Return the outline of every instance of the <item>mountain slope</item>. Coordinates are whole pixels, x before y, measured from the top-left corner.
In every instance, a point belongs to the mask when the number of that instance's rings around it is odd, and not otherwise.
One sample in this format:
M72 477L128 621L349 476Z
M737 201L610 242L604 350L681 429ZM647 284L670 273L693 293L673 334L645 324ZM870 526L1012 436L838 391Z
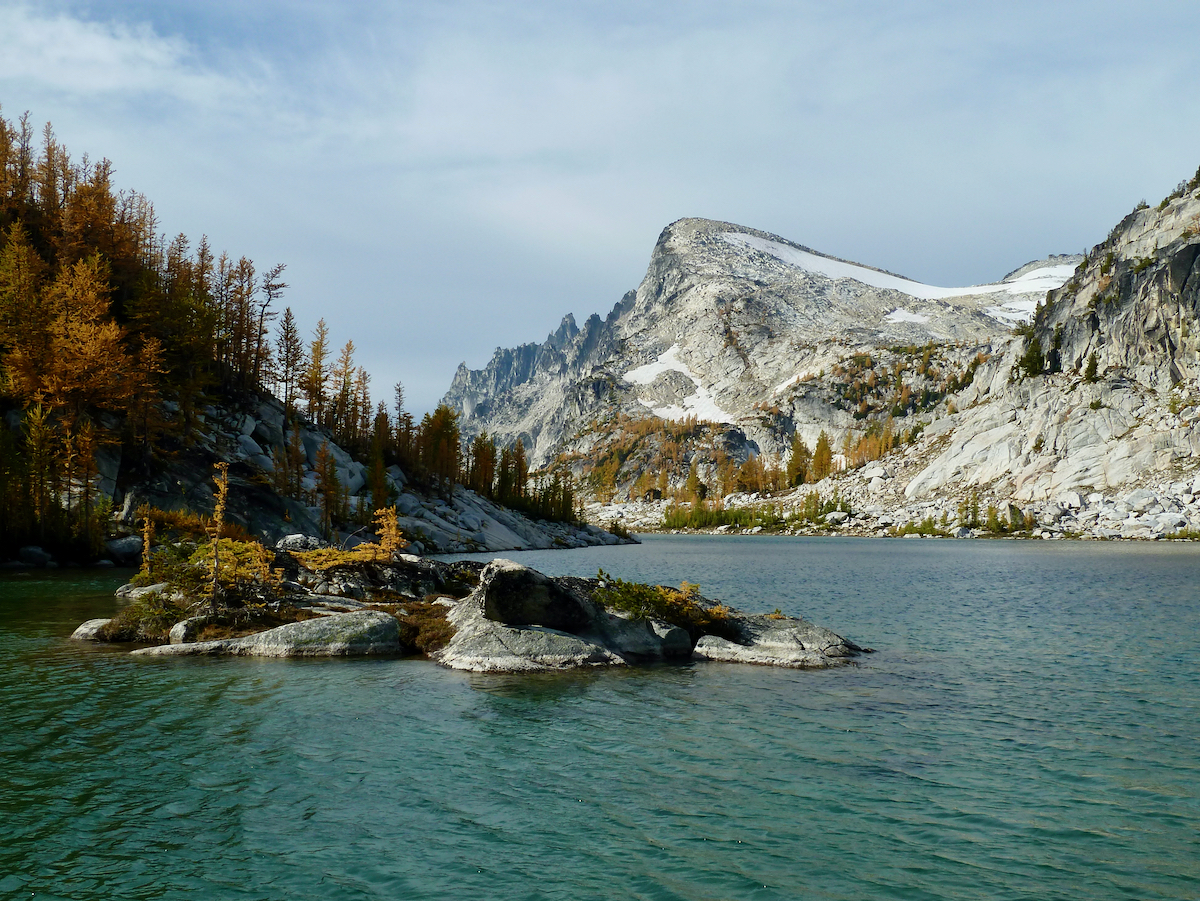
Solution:
M909 497L929 496L965 484L996 486L1019 500L1047 500L1074 489L1110 490L1155 479L1190 476L1200 453L1197 403L1200 392L1200 173L1155 209L1138 208L1114 228L1106 240L1092 249L1065 286L1051 293L1025 337L1008 343L1000 354L980 368L974 382L959 398L964 412L944 423L946 445L905 488Z
M754 453L785 454L795 434L814 444L821 432L855 436L888 418L899 404L901 417L918 412L919 402L908 406L910 396L940 399L967 371L977 355L1030 315L1047 290L1065 283L1080 257L1056 257L1023 266L997 284L944 289L824 255L766 232L711 220L685 219L671 224L660 235L641 286L624 297L604 320L594 315L579 329L569 315L544 344L497 351L485 369L473 371L461 365L443 402L462 412L462 429L468 436L486 431L503 444L521 437L539 466L565 451L586 455L597 438L592 424L618 416L678 420L690 417L722 424L741 460ZM900 389L884 391L882 365L907 367L914 351L932 343L937 349L936 378L912 372L903 406ZM880 386L859 396L828 376L850 356L869 354Z

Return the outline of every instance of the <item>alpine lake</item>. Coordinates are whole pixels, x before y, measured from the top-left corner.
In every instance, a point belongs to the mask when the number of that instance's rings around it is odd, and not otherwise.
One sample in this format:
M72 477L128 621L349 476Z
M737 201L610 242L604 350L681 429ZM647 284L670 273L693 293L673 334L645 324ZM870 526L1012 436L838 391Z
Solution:
M115 612L113 590L131 574L107 570L5 572L0 588L0 899L713 899L1196 899L1200 884L1200 545L1180 543L908 540L661 535L634 547L501 554L553 575L610 573L626 580L699 583L703 594L745 610L799 614L877 651L841 668L807 671L708 663L541 675L470 675L411 658L313 661L130 657L124 649L68 640L79 622Z

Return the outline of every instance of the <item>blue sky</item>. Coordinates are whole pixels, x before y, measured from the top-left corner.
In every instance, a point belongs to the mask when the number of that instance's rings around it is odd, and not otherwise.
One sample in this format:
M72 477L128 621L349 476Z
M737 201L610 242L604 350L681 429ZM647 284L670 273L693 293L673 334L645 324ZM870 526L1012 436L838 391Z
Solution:
M111 158L120 185L149 195L168 234L208 235L214 247L269 265L286 262L289 303L307 332L324 315L337 345L351 337L381 399L401 380L417 413L436 405L460 360L481 368L495 347L542 340L565 314L603 313L640 281L659 230L681 216L705 216L765 229L822 251L944 286L992 281L1030 259L1093 245L1142 197L1154 203L1200 166L1200 70L1192 2L811 2L397 2L96 2L0 0L0 111L11 121L28 109L38 126L49 120L73 155Z

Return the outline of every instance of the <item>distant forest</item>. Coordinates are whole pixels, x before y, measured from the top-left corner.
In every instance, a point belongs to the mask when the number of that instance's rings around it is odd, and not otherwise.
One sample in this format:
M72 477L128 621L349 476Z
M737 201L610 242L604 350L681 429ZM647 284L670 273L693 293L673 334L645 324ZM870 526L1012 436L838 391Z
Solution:
M501 449L485 436L462 448L456 413L443 405L417 423L405 410L402 385L393 386L389 403L372 403L369 373L355 363L352 340L335 354L323 319L305 341L290 308L279 309L285 288L283 263L260 272L250 259L215 253L203 236L195 245L185 234L169 239L161 233L152 203L142 194L113 187L113 165L106 159L73 161L48 123L38 139L27 112L15 123L0 117L0 436L0 552L31 542L88 556L99 552L110 510L107 498L96 496L96 454L107 446L121 445L124 466L159 466L192 440L200 411L216 400L235 404L258 393L274 392L291 418L304 417L357 458L370 463L372 504L391 502L382 471L393 462L428 489L448 493L458 482L506 504L546 518L574 519L574 492L566 475L530 480L522 446ZM280 460L275 487L298 497L301 465L294 448Z

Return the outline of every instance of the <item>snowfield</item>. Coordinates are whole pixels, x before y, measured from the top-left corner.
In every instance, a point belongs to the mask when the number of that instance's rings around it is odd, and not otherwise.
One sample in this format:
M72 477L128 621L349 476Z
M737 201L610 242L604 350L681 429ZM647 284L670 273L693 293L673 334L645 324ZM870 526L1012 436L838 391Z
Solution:
M892 322L902 322L925 323L929 323L929 317L924 315L913 313L903 308L898 308L883 318L887 321Z
M765 253L800 269L835 279L851 279L873 287L895 290L919 299L930 300L972 295L1005 293L1012 295L1044 292L1059 287L1069 279L1075 270L1075 264L1048 266L1033 270L1009 281L975 286L946 288L924 284L856 264L845 262L802 250L779 242L741 233L725 232L719 236L730 245L745 247ZM929 319L892 319L889 315L889 321L904 321L925 322ZM898 310L892 316L906 311ZM1009 316L997 316L1006 320Z
M700 420L733 424L734 418L719 407L709 390L703 386L699 378L677 357L681 345L675 344L654 361L627 371L623 377L625 381L639 385L648 385L665 372L674 371L685 375L696 387L696 392L683 400L683 406L676 404L656 408L652 402L644 399L638 401L662 419L677 421L693 416Z

